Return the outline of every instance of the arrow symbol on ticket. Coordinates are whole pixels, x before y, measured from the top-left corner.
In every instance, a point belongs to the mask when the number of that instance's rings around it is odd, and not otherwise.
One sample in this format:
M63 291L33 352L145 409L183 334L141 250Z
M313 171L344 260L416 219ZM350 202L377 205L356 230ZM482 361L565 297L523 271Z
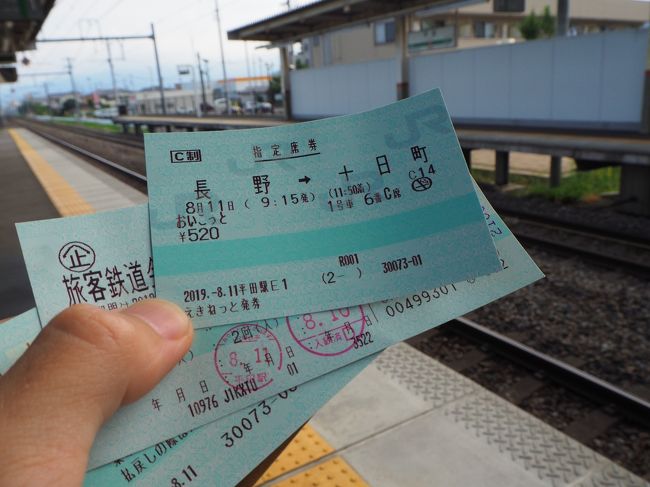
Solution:
M298 179L299 182L302 182L306 184L312 179L307 176L303 176L305 177Z

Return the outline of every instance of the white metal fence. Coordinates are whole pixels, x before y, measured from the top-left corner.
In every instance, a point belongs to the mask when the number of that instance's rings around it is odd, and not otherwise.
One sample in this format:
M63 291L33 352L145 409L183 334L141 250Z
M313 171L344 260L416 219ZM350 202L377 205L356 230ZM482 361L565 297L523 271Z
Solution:
M452 117L462 122L563 126L637 128L641 122L644 96L645 73L649 47L648 28L552 39L415 56L409 60L411 95L440 86ZM297 71L291 72L293 112L297 118L315 118L365 110L396 101L397 66L394 60L388 60Z
M396 100L397 67L394 59L347 65L335 65L322 68L291 71L292 107L293 113L296 118L316 118L357 112L388 104Z

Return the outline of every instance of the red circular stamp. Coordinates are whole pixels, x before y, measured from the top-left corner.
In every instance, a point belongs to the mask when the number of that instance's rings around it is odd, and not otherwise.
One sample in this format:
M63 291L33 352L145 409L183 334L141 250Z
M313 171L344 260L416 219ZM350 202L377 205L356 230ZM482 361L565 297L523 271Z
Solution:
M362 306L350 308L344 308L311 314L298 315L286 318L289 330L295 341L304 349L313 354L321 356L335 356L343 354L354 348L355 338L361 335L365 329L366 319Z
M218 374L224 382L232 387L237 387L245 384L256 390L269 385L273 380L274 373L282 369L282 351L279 341L269 330L257 324L240 324L229 329L220 339L215 348L214 357L215 366Z

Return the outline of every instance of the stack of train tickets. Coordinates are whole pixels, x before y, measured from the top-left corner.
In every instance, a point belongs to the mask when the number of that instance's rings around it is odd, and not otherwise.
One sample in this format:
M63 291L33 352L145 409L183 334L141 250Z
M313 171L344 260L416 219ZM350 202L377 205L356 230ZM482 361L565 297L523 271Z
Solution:
M236 485L386 347L475 309L541 278L541 273L473 183L438 89L370 112L312 122L254 130L152 134L145 139L150 204L90 215L18 224L18 231L37 306L0 327L4 346L0 371L6 370L54 315L75 303L86 302L116 310L154 295L174 302L186 310L197 330L190 352L157 388L135 403L121 409L100 431L90 456L86 485L164 485L190 464L206 485ZM454 292L443 295L434 289L453 283Z

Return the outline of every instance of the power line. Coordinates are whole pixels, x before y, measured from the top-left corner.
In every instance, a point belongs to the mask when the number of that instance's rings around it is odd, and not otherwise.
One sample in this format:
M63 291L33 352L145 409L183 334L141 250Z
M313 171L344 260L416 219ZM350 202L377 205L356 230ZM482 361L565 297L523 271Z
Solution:
M97 17L101 18L104 18L117 8L124 0L116 0L109 8L100 15Z

